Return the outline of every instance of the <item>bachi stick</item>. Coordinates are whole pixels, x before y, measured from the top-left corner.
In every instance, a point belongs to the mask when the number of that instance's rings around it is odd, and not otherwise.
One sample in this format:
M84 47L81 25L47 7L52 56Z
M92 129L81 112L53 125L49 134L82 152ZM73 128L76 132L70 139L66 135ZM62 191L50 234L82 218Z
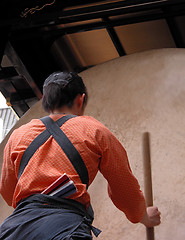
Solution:
M152 185L152 181L151 164L150 147L150 134L147 132L146 131L143 135L143 159L144 177L144 188L145 196L147 207L152 206L153 206L153 198ZM147 240L154 240L154 227L150 227L152 228L146 228L146 230Z

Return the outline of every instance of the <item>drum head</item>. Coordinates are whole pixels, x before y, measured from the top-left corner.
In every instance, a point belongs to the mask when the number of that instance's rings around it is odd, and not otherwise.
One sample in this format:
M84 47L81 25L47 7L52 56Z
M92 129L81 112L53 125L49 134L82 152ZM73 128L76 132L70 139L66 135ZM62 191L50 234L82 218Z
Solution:
M143 165L142 136L145 131L149 132L151 137L151 150L152 172L154 204L158 206L162 214L162 224L155 228L155 239L184 240L185 234L185 223L184 219L185 207L185 193L184 189L185 181L185 116L185 49L159 49L125 56L91 68L81 73L88 90L89 95L89 99L85 114L93 116L109 128L121 142L127 151L131 167L143 190ZM146 234L144 225L138 224L136 225L129 222L123 214L112 203L107 194L107 182L99 173L90 189L91 198L95 213L95 218L94 225L104 230L99 237L100 240L125 239L129 240L138 239L145 239ZM45 114L41 108L41 102L37 102L19 121L13 129L29 121L33 118L39 118ZM1 199L1 213L2 219L9 214L9 209ZM0 146L2 152L9 136L9 134L4 140Z

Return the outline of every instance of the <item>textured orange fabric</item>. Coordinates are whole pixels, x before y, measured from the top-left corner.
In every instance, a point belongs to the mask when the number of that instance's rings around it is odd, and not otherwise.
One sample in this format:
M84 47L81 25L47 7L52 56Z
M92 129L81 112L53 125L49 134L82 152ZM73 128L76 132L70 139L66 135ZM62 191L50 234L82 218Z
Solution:
M78 151L86 165L89 176L89 184L92 183L98 171L101 172L108 182L108 192L110 197L117 208L124 212L129 220L133 222L139 222L143 216L146 209L144 198L137 180L133 175L129 165L126 152L120 143L112 133L103 125L92 117L86 116L79 116L69 120L61 126L62 129ZM25 150L35 137L46 129L40 119L35 119L15 130L9 139L4 151L4 159L1 179L0 192L7 203L15 208L18 202L28 196L36 193L40 193L65 172L71 178L77 187L77 192L70 197L76 200L87 206L90 204L90 196L86 190L86 186L82 184L78 175L68 159L62 150L55 141L52 136L38 149L30 160L21 177L18 182L18 171L21 158ZM63 115L50 115L55 121Z

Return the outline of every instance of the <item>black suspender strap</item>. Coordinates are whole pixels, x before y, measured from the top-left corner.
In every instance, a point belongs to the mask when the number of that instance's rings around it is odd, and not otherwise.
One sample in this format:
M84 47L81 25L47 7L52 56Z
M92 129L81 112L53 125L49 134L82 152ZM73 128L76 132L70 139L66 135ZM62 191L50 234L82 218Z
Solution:
M59 145L63 150L64 152L71 162L73 166L77 172L83 184L89 185L89 181L88 172L86 166L79 153L71 142L65 134L61 129L56 122L55 122L49 117L45 117L40 120L43 122L47 129L54 138Z
M46 126L46 130L36 137L28 147L24 153L20 163L19 169L19 173L18 177L19 179L29 161L39 147L52 135L63 150L71 162L77 172L78 173L83 184L89 185L89 181L88 172L84 162L83 161L80 155L74 146L70 141L63 131L59 127L66 122L66 121L71 118L76 116L73 115L68 115L59 119L55 122L48 116L44 117L40 119L44 124Z
M25 168L29 161L36 151L51 135L47 130L44 131L39 135L35 138L25 151L23 155L19 166L19 170L18 179L19 179L23 172ZM64 116L56 121L59 126L61 126L68 120L73 117L76 117L73 115L66 115L68 116Z

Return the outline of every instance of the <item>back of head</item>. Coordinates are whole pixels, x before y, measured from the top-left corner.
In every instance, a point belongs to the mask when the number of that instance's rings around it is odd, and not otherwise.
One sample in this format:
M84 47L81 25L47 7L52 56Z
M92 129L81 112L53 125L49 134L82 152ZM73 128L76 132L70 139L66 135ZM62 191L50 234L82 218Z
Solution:
M64 106L71 108L77 95L85 93L84 104L86 104L88 96L87 95L87 90L84 84L82 79L78 74L71 72L53 72L45 81L43 87L43 92L42 105L45 111L48 112L52 112L56 109L58 109Z

